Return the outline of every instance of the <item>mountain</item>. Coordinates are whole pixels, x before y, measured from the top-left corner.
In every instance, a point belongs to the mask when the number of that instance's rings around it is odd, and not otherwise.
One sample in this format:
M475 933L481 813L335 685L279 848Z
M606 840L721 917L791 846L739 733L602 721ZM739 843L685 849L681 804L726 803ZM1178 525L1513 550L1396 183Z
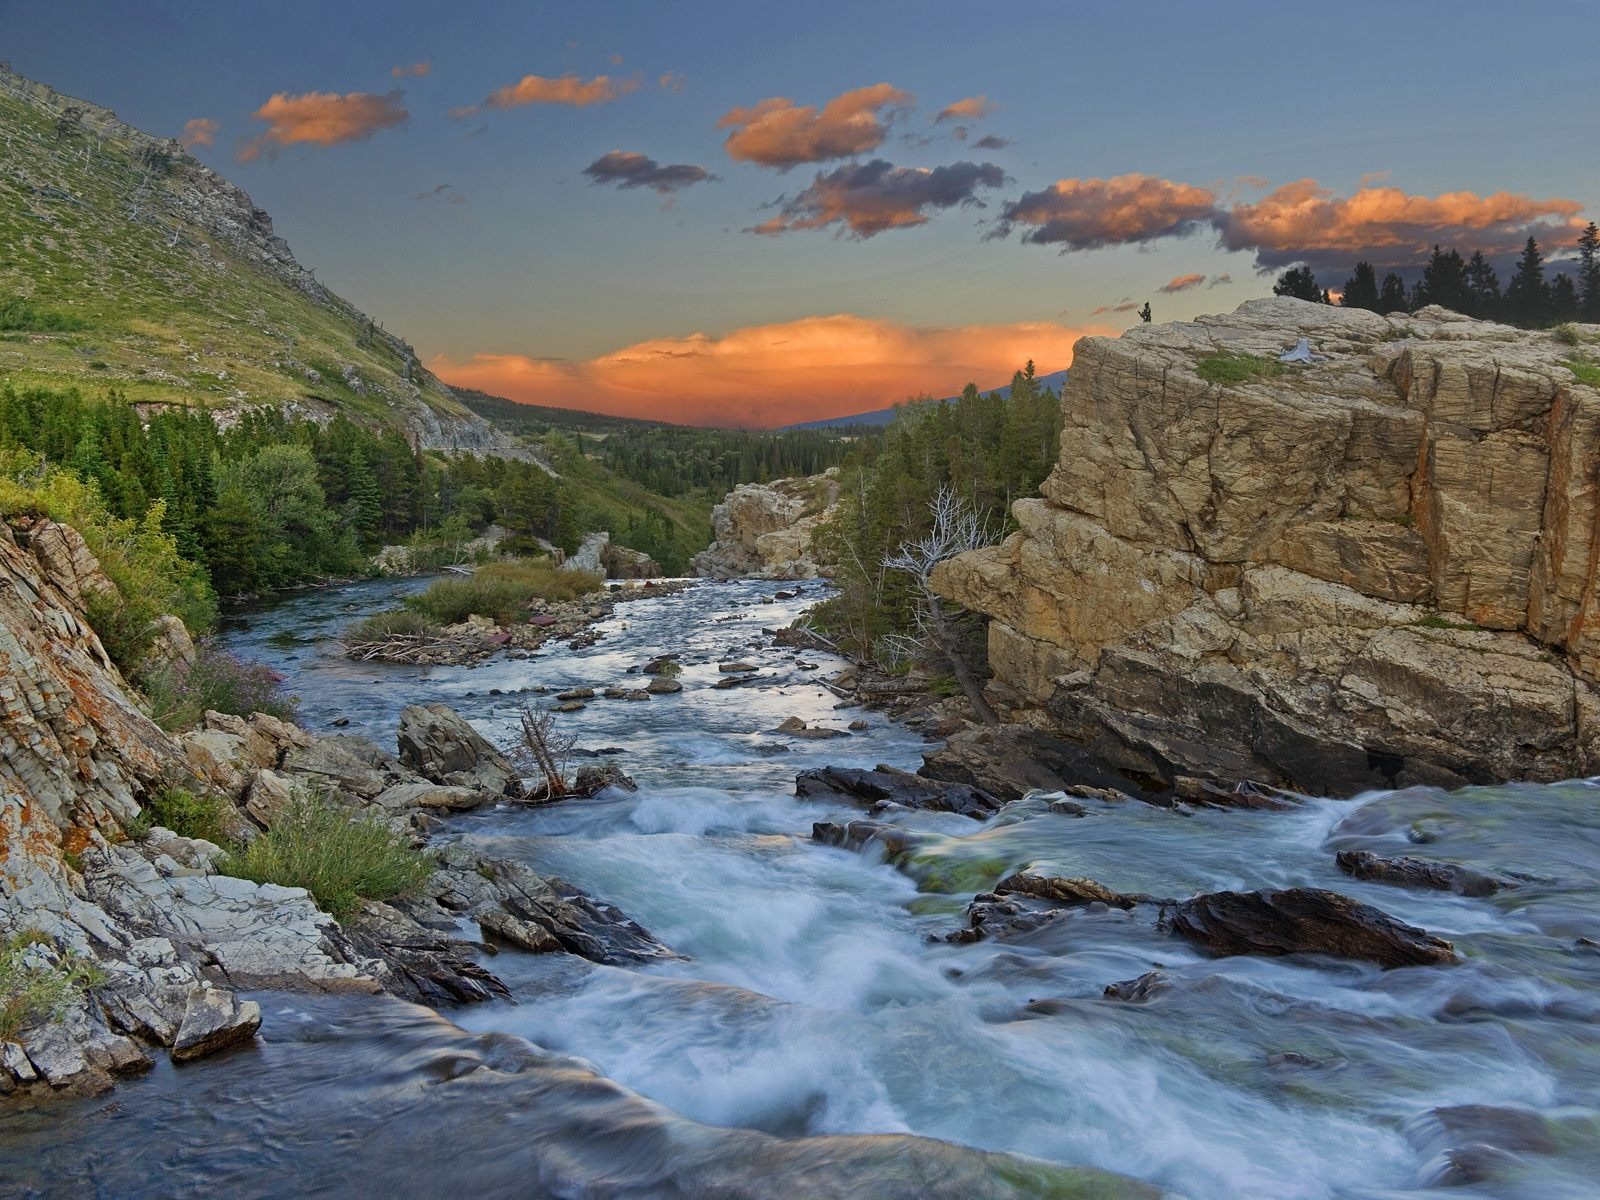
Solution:
M457 398L471 410L506 432L535 437L552 430L601 436L611 434L666 429L686 429L690 427L645 419L624 417L573 409L522 403L473 389L457 388L453 391Z
M363 424L396 426L423 448L496 451L510 448L504 437L458 401L449 388L420 365L412 347L332 292L296 261L289 247L244 191L190 156L176 140L152 137L122 122L108 109L63 95L0 66L0 317L0 377L15 385L112 387L133 404L197 406L230 414L263 405L281 406L321 419L340 411Z
M869 426L876 427L888 425L902 405L895 406L854 414L789 425L784 429L795 430L835 428L851 426ZM1068 373L1066 369L1037 376L1039 384L1058 391L1064 386ZM997 392L1002 396L1009 398L1011 388L1009 383L1003 387L985 390ZM936 400L913 401L912 403L947 403L957 398L952 396Z

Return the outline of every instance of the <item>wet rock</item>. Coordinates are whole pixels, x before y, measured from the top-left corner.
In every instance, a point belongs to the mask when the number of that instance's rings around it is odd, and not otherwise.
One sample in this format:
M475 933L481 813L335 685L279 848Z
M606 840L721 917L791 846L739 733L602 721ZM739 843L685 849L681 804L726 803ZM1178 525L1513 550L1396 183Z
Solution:
M206 1056L241 1042L251 1040L260 1026L261 1018L259 1005L253 1001L240 1001L232 992L207 986L198 988L192 992L171 1050L174 1061L186 1061Z
M783 721L773 732L813 740L823 740L849 736L846 731L822 726L810 726L802 719L796 716L791 716Z
M669 695L683 692L683 685L677 679L664 676L658 676L650 681L645 690L652 695Z
M353 945L363 954L383 961L388 967L386 991L428 1006L482 1002L496 998L509 998L510 994L504 983L470 957L472 946L447 936L444 932L428 928L398 908L381 902L365 901L359 914L345 925Z
M1062 918L1067 910L1059 907L1046 907L1015 896L1005 897L992 893L980 893L968 906L968 926L944 936L943 941L959 944L968 944L987 939L1004 941L1030 933Z
M1086 817L1088 811L1082 804L1064 799L1057 799L1049 802L1047 806L1050 812L1073 817Z
M1451 943L1397 920L1381 910L1326 889L1294 888L1275 891L1220 892L1197 896L1178 903L1170 920L1171 929L1209 950L1222 955L1252 954L1272 956L1305 953L1371 961L1386 968L1414 965L1447 965L1457 960Z
M757 665L747 661L739 660L718 663L718 671L723 674L748 673L757 670Z
M869 726L869 722L864 719L856 718L849 722L848 729L857 732L868 730Z
M652 697L652 693L647 689L630 689L625 691L623 699L636 702L649 701Z
M677 653L668 653L653 658L641 668L644 673L654 675L662 674L669 664L675 664L679 662L681 656Z
M628 693L628 690L618 686L612 686L605 689L601 694L603 698L616 700L625 698Z
M893 859L917 847L921 840L913 834L889 823L865 819L840 823L830 822L815 822L812 828L812 839L823 844L861 852L869 846L881 846L887 857Z
M1385 858L1368 851L1339 851L1335 860L1341 870L1357 879L1395 884L1401 886L1447 891L1470 897L1486 897L1506 888L1516 887L1515 883L1495 878L1459 865L1420 859L1408 856Z
M410 705L402 711L398 736L400 761L408 768L436 783L473 787L504 794L520 795L521 787L519 777L509 761L470 726L465 719L444 704Z
M1108 998L1130 1003L1144 1003L1157 995L1170 989L1171 985L1167 976L1159 970L1154 970L1132 979L1110 984L1104 990L1103 995Z
M581 711L588 707L584 702L574 700L558 704L554 706L554 711L566 713Z
M402 783L391 786L375 798L374 805L392 811L404 811L418 808L455 811L466 811L494 803L502 797L496 793L476 788L436 784L424 781L415 783Z
M764 677L757 674L747 674L745 675L726 675L713 684L714 689L725 690L754 682Z
M1147 902L1152 898L1147 895L1118 893L1091 879L1083 877L1061 877L1041 875L1030 871L1023 871L1008 876L995 885L994 892L1001 895L1018 894L1062 904L1084 904L1098 901L1122 909L1129 909L1142 902Z
M615 765L607 764L598 766L587 765L580 767L576 773L573 790L576 795L584 797L593 796L608 788L615 787L630 792L637 791L637 786L634 780Z
M796 777L796 797L802 799L827 799L869 805L887 802L914 809L959 813L982 821L998 812L1002 805L993 795L976 787L938 782L882 765L872 770L831 766L802 772Z
M918 773L928 778L966 784L983 789L1003 801L1017 800L1031 791L1071 791L1079 784L1159 802L1153 792L1143 790L1132 780L1109 772L1082 747L1026 726L970 726L950 735L943 746L924 755L924 764Z

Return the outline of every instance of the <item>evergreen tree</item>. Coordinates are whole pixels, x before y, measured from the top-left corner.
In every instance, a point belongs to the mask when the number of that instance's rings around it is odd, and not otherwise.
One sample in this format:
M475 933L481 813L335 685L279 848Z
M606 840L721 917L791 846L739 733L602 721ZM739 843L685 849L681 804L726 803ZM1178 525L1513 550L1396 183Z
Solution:
M1280 276L1273 288L1274 294L1296 298L1316 303L1324 301L1324 291L1318 284L1310 266L1299 266L1290 269Z
M1501 303L1500 287L1497 272L1481 251L1475 251L1466 266L1465 275L1467 314L1479 318L1497 317Z
M1564 272L1556 275L1551 282L1548 295L1548 319L1556 323L1574 321L1579 313L1580 304L1578 292L1570 276Z
M1356 264L1353 275L1346 281L1340 303L1346 308L1357 308L1372 311L1379 311L1379 290L1375 270L1370 262L1362 261Z
M1444 251L1436 244L1412 298L1412 308L1418 308L1431 304L1465 314L1469 302L1465 263L1456 249Z
M1398 274L1391 272L1384 277L1379 296L1378 311L1385 314L1408 311L1408 306L1404 282Z
M1520 325L1531 327L1543 322L1547 314L1548 303L1547 286L1544 279L1543 257L1534 238L1529 236L1506 290L1506 305L1510 318Z
M1580 302L1579 310L1581 319L1586 322L1600 323L1600 229L1592 220L1586 227L1578 240L1579 263L1577 284Z

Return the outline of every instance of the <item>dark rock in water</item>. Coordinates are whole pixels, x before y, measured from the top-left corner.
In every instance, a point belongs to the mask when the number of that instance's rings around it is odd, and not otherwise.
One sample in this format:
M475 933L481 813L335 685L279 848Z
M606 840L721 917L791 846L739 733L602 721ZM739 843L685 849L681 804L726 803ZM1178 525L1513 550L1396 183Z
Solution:
M1045 907L1014 897L1003 897L993 893L983 893L976 896L968 908L968 927L945 935L943 941L965 945L986 939L1005 941L1031 932L1059 920L1067 910L1059 907Z
M1385 968L1413 965L1442 965L1457 962L1452 943L1399 921L1381 910L1326 889L1294 888L1274 891L1220 892L1197 896L1177 904L1170 928L1216 954L1274 956L1307 953L1371 961Z
M642 668L644 673L654 675L662 674L668 663L677 663L680 657L679 653L674 652L661 655L647 662Z
M823 740L849 736L846 731L823 726L811 726L798 716L790 716L771 732L784 734L797 737L816 740Z
M1079 818L1087 816L1088 811L1083 804L1063 799L1051 801L1048 805L1048 810L1053 813Z
M726 675L718 680L713 686L715 689L726 690L745 684L755 682L763 677L758 674L744 674L740 675Z
M918 773L927 778L967 784L982 789L1004 801L1017 800L1031 790L1060 791L1080 783L1127 794L1152 803L1170 805L1170 798L1161 797L1158 789L1148 789L1135 780L1107 771L1103 762L1074 744L1021 725L975 726L951 735L944 746L926 755Z
M806 799L833 799L868 805L886 801L912 809L952 812L983 820L995 814L1003 805L998 799L982 789L966 785L943 783L881 765L873 770L830 766L801 772L796 778L796 797Z
M1299 802L1285 793L1273 788L1242 781L1230 788L1223 788L1208 780L1179 775L1173 782L1173 793L1178 798L1204 807L1275 811L1282 811L1299 807Z
M663 676L658 676L650 681L645 690L651 695L667 695L681 693L684 687L677 679Z
M911 850L921 843L915 835L888 823L863 819L843 823L817 822L813 824L812 835L813 840L832 846L859 851L871 845L881 845L889 858L894 858Z
M737 674L753 672L757 669L756 665L747 661L740 660L736 661L726 661L718 663L718 672L725 674Z
M1110 984L1104 990L1104 997L1130 1003L1145 1003L1156 995L1169 989L1171 985L1167 977L1163 972L1156 970L1132 979Z
M356 952L383 960L391 970L384 982L386 990L414 1002L431 1006L480 1002L511 995L500 980L468 956L469 946L423 925L406 913L388 904L367 901L357 917L345 923L344 930Z
M1558 1155L1562 1147L1541 1115L1527 1110L1484 1105L1438 1107L1408 1123L1406 1135L1435 1165L1426 1182L1434 1186L1463 1186L1501 1180L1528 1170L1526 1155Z
M583 797L592 796L609 787L616 787L626 791L637 791L637 786L634 780L615 765L608 764L599 766L581 766L575 775L574 794Z
M1080 877L1063 877L1047 876L1025 871L1010 875L995 885L994 892L1001 895L1018 894L1062 904L1081 904L1099 901L1118 908L1127 909L1152 898L1147 895L1118 893L1091 879Z
M1515 887L1514 883L1489 876L1462 866L1405 856L1386 859L1368 851L1340 851L1336 857L1337 864L1342 871L1358 879L1452 892L1468 897L1486 897L1503 889Z
M564 702L593 699L596 694L594 689L589 687L580 687L556 693L555 699Z

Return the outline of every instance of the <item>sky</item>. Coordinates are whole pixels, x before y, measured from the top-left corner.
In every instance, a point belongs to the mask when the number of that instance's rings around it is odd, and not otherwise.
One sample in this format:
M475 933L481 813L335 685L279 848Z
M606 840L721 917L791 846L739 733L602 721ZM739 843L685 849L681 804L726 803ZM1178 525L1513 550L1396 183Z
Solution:
M1360 257L1384 269L1414 267L1435 241L1508 259L1531 233L1553 255L1600 212L1600 72L1594 65L1591 3L1299 3L868 0L521 3L328 0L0 0L0 59L61 91L105 105L147 132L183 137L195 156L246 188L317 277L409 341L444 380L523 400L689 423L770 426L880 407L913 396L1000 385L1029 357L1042 373L1068 366L1078 336L1123 330L1147 300L1157 321L1189 319L1265 293L1284 266L1308 262L1335 291Z

